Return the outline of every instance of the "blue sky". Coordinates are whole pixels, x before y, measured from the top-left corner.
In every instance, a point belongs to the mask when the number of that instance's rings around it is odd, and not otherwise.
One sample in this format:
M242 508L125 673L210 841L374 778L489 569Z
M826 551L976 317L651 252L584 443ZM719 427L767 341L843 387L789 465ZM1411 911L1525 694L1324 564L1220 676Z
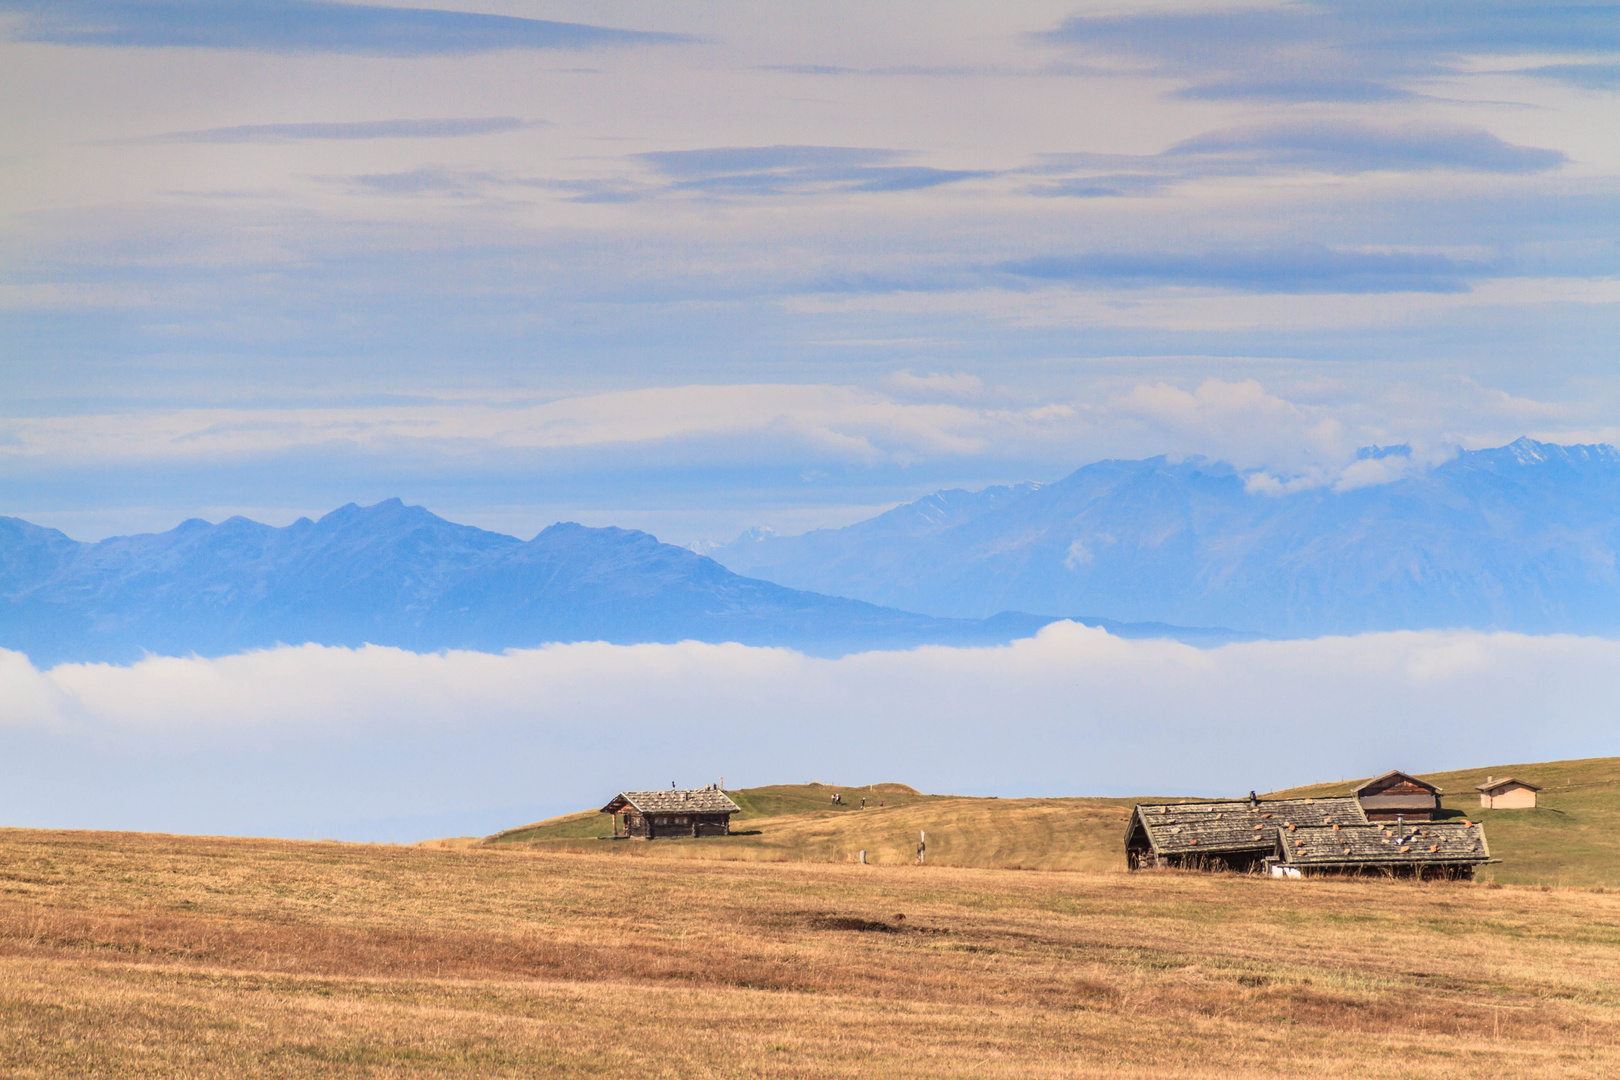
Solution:
M851 521L940 487L1054 478L1100 457L1200 452L1301 483L1330 483L1363 445L1411 443L1419 461L1528 434L1561 442L1620 440L1620 21L1612 5L1515 3L1021 4L467 3L441 8L315 3L5 3L0 23L0 510L90 538L242 512L272 522L397 495L450 517L526 536L560 518L643 527L671 541L727 540L752 524L788 531Z

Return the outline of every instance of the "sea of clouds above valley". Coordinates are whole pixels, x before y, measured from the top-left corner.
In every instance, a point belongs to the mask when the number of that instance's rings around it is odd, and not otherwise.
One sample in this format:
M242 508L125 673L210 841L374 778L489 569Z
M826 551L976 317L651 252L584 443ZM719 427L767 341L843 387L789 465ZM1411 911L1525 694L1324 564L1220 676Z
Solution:
M390 648L287 647L216 659L151 657L135 665L66 664L40 672L22 654L0 650L0 756L14 764L0 797L0 816L14 825L93 827L112 821L133 829L401 840L494 829L603 802L616 790L726 780L728 786L811 780L855 784L898 779L930 791L982 794L1234 794L1401 768L1422 770L1613 754L1620 689L1620 641L1437 630L1236 644L1206 650L1167 641L1127 641L1066 622L1003 648L931 648L818 659L787 650L695 643L625 646L581 642L496 655L461 652L420 655Z

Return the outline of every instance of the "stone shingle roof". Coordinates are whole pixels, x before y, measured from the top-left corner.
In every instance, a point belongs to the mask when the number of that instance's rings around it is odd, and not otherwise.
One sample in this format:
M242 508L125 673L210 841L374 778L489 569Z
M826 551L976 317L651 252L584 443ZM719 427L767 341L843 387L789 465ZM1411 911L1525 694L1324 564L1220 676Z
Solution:
M1278 826L1367 825L1367 820L1357 800L1349 795L1311 799L1241 800L1137 805L1126 839L1140 828L1154 851L1159 855L1249 852L1269 854L1276 849Z
M1389 866L1486 863L1491 858L1482 825L1463 821L1411 823L1400 827L1390 824L1342 825L1338 827L1305 826L1281 830L1280 841L1283 861L1292 866L1379 865Z
M711 789L686 790L669 789L648 791L622 792L601 809L603 813L615 813L628 805L643 814L660 813L728 814L740 812L740 808L722 791Z

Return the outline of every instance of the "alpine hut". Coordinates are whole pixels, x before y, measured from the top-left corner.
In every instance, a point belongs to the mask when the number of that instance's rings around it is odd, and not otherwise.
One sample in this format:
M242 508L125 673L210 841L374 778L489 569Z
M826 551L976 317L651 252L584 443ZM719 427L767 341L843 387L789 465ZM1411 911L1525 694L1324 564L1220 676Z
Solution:
M1279 830L1277 855L1269 862L1272 876L1369 875L1426 879L1471 880L1478 866L1492 861L1482 825L1466 821L1383 823L1343 826L1308 826Z
M1518 809L1535 808L1537 804L1537 793L1541 787L1509 777L1497 779L1488 776L1486 783L1475 786L1480 793L1480 807L1488 809Z
M1128 867L1132 870L1155 867L1172 867L1246 872L1259 871L1276 853L1279 828L1299 827L1365 825L1367 820L1354 796L1288 799L1261 799L1252 795L1249 799L1136 805L1128 823L1125 841Z
M664 790L620 792L600 812L613 815L613 836L652 839L663 837L729 835L730 816L741 809L717 786L694 790Z
M1125 836L1127 864L1131 870L1158 867L1260 873L1281 877L1364 875L1469 880L1478 866L1492 861L1482 825L1465 821L1370 822L1356 796L1264 800L1252 795L1249 799L1136 805L1132 813Z
M1352 790L1369 821L1428 821L1433 819L1441 808L1441 789L1406 773L1394 770L1365 782Z

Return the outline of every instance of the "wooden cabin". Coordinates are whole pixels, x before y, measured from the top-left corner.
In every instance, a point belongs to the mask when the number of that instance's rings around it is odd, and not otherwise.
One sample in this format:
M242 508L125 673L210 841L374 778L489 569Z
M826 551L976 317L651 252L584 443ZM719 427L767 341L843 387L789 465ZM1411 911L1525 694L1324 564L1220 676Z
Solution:
M1492 861L1482 824L1465 821L1417 822L1372 822L1360 825L1309 826L1279 829L1277 852L1266 866L1273 876L1360 876L1405 877L1434 880L1472 880L1477 867Z
M1131 871L1156 867L1271 874L1278 877L1333 876L1415 877L1422 879L1471 879L1478 866L1492 861L1482 825L1465 821L1370 821L1356 796L1295 799L1251 799L1136 805L1125 834L1127 864Z
M1480 793L1480 807L1488 809L1518 809L1535 808L1537 804L1537 793L1541 787L1509 777L1497 779L1488 776L1486 783L1475 786Z
M1129 870L1160 867L1257 872L1275 855L1280 827L1365 825L1367 820L1354 796L1336 796L1323 798L1226 800L1136 805L1124 835Z
M1351 790L1369 821L1429 821L1434 819L1441 808L1441 789L1401 771L1391 771L1366 782Z
M645 839L729 835L730 816L741 810L723 791L713 787L697 790L665 790L622 792L600 810L613 816L613 836Z

